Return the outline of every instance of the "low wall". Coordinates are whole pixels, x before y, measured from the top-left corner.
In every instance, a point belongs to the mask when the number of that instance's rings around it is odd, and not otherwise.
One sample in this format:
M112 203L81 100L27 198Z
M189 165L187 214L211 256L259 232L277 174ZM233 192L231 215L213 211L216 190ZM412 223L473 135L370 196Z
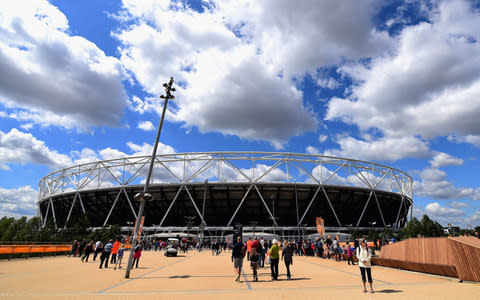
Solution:
M437 238L411 238L407 240L383 246L381 251L379 257L374 259L375 264L384 266L453 277L457 277L461 280L480 281L480 240L474 237L456 237L452 238L442 237Z

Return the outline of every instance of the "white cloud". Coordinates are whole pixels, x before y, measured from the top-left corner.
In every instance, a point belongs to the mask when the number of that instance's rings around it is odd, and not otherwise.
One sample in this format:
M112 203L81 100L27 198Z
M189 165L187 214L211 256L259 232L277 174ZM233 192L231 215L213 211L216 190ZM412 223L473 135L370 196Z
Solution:
M23 187L8 189L0 188L0 217L5 216L18 218L22 216L32 217L36 215L37 209L36 201L37 203L38 192L28 185Z
M323 143L327 140L328 136L326 135L319 135L319 139L318 137L320 143Z
M431 167L438 168L446 166L459 166L463 165L464 161L463 159L453 157L450 155L446 153L441 152L437 152L434 156L432 160L430 160Z
M447 204L450 206L450 207L459 209L460 208L465 208L471 206L467 203L463 202L454 201Z
M414 181L414 194L422 197L426 197L436 199L467 199L480 200L480 188L457 187L451 182L447 180L447 175L444 171L434 168L426 168L420 172L421 182Z
M30 163L40 165L45 165L52 169L56 169L68 167L74 165L89 163L101 160L106 160L134 156L152 155L153 146L149 144L138 145L131 142L127 142L127 146L131 150L129 154L116 149L108 147L97 151L89 148L84 148L81 150L74 150L67 154L63 154L46 146L44 141L39 140L30 133L25 133L13 128L10 132L6 133L0 130L0 169L9 170L11 164L26 164ZM159 143L157 150L157 154L168 154L175 153L175 149L171 146Z
M459 143L469 143L474 145L478 147L480 147L480 135L468 135L464 136L450 136L447 138L451 141Z
M145 131L151 131L155 130L155 128L151 122L149 121L144 121L140 122L137 126L137 128L138 128Z
M307 152L305 153L312 154L316 154L314 155L320 154L320 151L315 147L311 146L307 146L305 150Z
M326 116L327 120L339 119L357 125L363 131L376 127L386 136L420 136L425 139L454 134L460 136L478 136L480 132L480 119L477 114L480 109L480 52L477 47L480 36L480 20L478 11L472 11L472 5L465 1L441 1L435 4L430 12L430 23L425 22L414 26L405 27L396 38L397 42L396 50L372 59L368 64L359 64L345 65L339 69L343 74L352 77L356 84L350 96L344 99L338 98L331 98Z
M358 58L382 52L390 46L388 34L375 31L371 20L375 10L372 5L350 1L332 4L327 1L316 3L313 11L311 2L271 1L245 2L239 1L210 3L203 13L198 13L176 2L142 1L141 5L136 1L124 1L124 11L121 18L132 24L113 34L121 41L121 61L147 92L156 95L163 92L162 83L173 75L179 84L176 105L170 110L169 119L184 123L186 127L198 127L201 132L216 131L229 135L235 135L248 140L269 140L278 150L292 136L316 129L318 123L313 113L304 106L301 93L291 80L293 76L314 72L319 67L341 61L345 57ZM151 107L148 99L133 98L132 109L142 112ZM336 83L331 80L330 87Z
M451 224L455 224L464 223L464 219L466 214L463 210L455 208L450 208L442 206L437 202L429 203L425 208L425 212L430 218L435 220L441 224L445 226L450 223Z
M472 225L473 228L477 226L480 226L480 210L476 210L473 215L466 219L467 225Z
M459 202L454 202L447 202L448 207L443 205L438 202L432 202L428 204L424 207L418 206L414 206L413 215L420 220L425 213L432 219L438 222L446 228L449 224L453 224L453 226L458 226L461 228L468 228L469 224L473 227L480 226L480 210L477 208L471 208L465 209L470 206L464 203L457 205L453 203L460 203Z
M86 130L93 126L119 126L123 113L123 109L127 104L127 97L122 84L123 69L118 59L108 56L94 44L82 37L69 35L68 20L62 12L46 1L29 1L25 0L16 2L0 1L0 67L2 71L0 77L0 102L9 109L8 117L23 122L47 126L53 125L73 129Z
M48 148L43 141L36 139L31 133L25 133L13 128L7 133L0 130L0 169L7 170L9 169L9 164L25 164L30 163L48 166L52 168L60 168L72 164L71 160L67 155L61 154L54 150Z
M341 62L344 57L354 59L362 57L369 57L377 53L381 53L390 46L390 41L386 32L377 32L372 22L372 18L375 13L380 1L319 1L312 5L312 1L265 0L267 1L218 1L215 12L225 17L227 23L241 34L244 40L256 45L268 60L280 69L285 76L300 75L306 72L315 73L320 66L331 65Z
M321 78L317 80L317 85L324 88L332 89L332 90L337 88L339 85L339 83L333 78L327 78L329 79L323 78Z
M429 156L429 149L427 144L419 139L411 136L383 138L377 140L369 141L359 140L349 136L338 138L336 142L340 145L340 149L332 149L325 151L325 155L360 159L363 160L388 161L395 161L407 157L424 158Z

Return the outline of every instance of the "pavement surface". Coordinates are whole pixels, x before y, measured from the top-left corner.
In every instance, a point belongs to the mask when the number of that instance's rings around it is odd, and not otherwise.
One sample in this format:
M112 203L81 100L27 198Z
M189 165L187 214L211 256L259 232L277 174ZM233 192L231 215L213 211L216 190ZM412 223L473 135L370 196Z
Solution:
M346 261L339 262L311 257L294 257L294 263L291 267L292 280L286 280L284 263L280 261L279 268L280 277L278 281L271 281L269 267L259 269L259 282L252 282L252 272L246 260L244 262L244 272L240 283L236 282L229 251L213 257L210 251L198 252L194 251L174 257L164 257L163 252L143 251L138 268L132 269L130 279L124 279L126 259L122 269L113 270L113 265L99 270L99 260L82 263L79 258L69 257L32 258L7 261L0 261L0 299L159 299L238 299L242 298L269 299L339 299L343 297L361 299L480 299L480 284L469 282L460 283L457 279L374 266L372 272L375 294L363 293L360 274L358 266L348 266Z

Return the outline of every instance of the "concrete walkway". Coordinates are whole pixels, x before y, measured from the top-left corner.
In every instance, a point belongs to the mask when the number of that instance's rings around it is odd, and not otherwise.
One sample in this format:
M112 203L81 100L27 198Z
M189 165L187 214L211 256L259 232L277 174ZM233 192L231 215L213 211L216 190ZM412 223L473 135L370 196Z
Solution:
M338 262L310 257L294 257L294 264L291 268L293 280L286 280L284 262L279 263L280 276L278 281L270 281L270 268L260 269L258 282L252 282L252 274L246 260L244 261L245 273L240 284L234 281L233 267L229 252L214 257L209 250L201 253L192 251L183 256L166 258L161 252L150 252L144 251L138 269L133 269L129 280L124 279L125 268L114 270L112 265L107 269L99 269L99 259L95 262L81 263L79 258L67 257L37 258L7 261L0 261L0 298L32 299L86 299L97 298L128 299L132 298L153 299L238 299L248 297L267 299L338 299L342 297L364 299L480 299L480 284L467 282L459 283L457 279L422 274L374 266L372 270L375 294L362 294L361 279L358 266L348 266L346 262Z

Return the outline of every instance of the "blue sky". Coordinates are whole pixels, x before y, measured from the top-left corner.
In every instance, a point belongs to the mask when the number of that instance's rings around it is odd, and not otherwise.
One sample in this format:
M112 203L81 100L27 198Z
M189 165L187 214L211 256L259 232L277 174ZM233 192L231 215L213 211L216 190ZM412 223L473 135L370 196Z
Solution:
M277 1L92 1L1 1L0 6L0 185L0 216L36 215L37 182L49 172L74 164L129 155L150 154L162 106L158 97L163 91L162 84L172 76L176 79L176 100L170 105L161 138L159 153L215 151L282 151L331 155L379 162L405 171L414 178L414 216L426 214L443 224L480 225L480 187L478 182L480 135L480 3L476 1Z

